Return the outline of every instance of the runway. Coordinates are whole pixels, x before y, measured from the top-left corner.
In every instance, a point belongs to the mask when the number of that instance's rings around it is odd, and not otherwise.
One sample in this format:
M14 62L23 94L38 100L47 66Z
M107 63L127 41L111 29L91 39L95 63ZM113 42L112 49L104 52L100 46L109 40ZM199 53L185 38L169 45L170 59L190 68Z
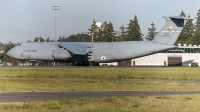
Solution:
M110 97L114 97L131 96L140 96L144 95L149 96L153 96L170 95L174 95L191 94L200 94L200 91L112 91L108 91L106 92L6 92L0 93L0 102L24 102L41 101L58 100L73 100L83 98L97 98Z

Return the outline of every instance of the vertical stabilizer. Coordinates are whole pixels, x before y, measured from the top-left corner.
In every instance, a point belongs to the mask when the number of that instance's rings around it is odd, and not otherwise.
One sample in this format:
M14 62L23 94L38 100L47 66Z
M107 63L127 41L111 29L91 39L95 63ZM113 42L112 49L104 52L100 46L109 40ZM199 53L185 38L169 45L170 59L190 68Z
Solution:
M173 16L171 17L162 17L166 19L166 23L158 34L153 41L154 42L166 44L173 45L177 39L186 23L189 20L193 20L193 19L177 16Z

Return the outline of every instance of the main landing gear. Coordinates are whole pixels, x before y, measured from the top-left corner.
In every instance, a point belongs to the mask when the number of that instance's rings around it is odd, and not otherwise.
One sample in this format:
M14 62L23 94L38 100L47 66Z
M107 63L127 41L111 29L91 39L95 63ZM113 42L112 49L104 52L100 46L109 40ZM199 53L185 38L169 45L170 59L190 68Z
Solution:
M94 66L99 66L99 63L95 63L83 62L74 62L73 61L72 66L91 66L89 65Z

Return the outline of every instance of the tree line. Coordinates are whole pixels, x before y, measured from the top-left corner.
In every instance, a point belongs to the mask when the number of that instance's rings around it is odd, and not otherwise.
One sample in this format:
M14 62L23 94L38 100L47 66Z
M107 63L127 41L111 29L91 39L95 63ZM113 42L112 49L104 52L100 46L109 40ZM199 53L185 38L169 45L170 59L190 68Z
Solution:
M70 35L69 37L61 36L55 41L59 42L89 42L90 40L89 39L89 35L87 34L81 33L80 35L79 33L75 35ZM54 39L52 39L49 37L46 39L45 39L42 37L36 37L33 41L29 40L27 41L30 42L54 42Z
M115 31L114 32L114 27L112 22L108 22L106 21L100 26L97 25L97 21L93 20L91 27L87 32L79 34L73 35L71 35L68 37L63 36L63 37L60 36L57 40L57 42L92 42L90 41L97 42L108 42L125 41L142 41L143 39L143 35L141 32L141 31L136 14L134 18L135 19L130 20L127 27L124 27L123 25L119 28L120 30L119 32ZM28 42L53 42L54 40L49 37L46 39L45 39L41 37L37 37L32 41L29 40Z

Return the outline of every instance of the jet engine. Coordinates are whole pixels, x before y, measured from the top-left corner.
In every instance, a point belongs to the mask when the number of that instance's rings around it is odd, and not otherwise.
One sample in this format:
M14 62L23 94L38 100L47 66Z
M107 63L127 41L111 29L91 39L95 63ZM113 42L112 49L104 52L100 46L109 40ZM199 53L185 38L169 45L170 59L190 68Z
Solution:
M68 51L64 50L53 50L52 53L52 57L54 57L56 59L65 59L71 57L70 53Z

